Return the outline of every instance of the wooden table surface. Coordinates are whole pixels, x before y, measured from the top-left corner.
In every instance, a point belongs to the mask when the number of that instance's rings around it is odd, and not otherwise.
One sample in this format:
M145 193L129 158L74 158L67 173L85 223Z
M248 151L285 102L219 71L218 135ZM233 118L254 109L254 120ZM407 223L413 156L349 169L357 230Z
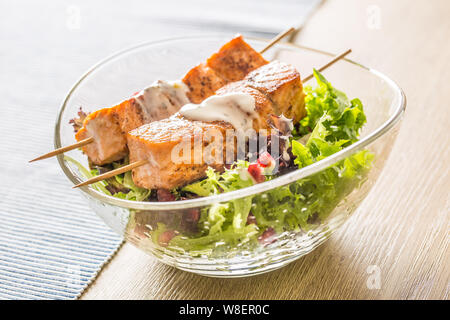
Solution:
M448 248L450 198L449 151L450 102L450 0L394 0L328 0L314 15L296 39L298 43L335 52L351 47L354 51L351 58L385 73L398 82L408 97L408 107L401 130L383 175L361 207L340 230L314 252L279 270L263 275L241 279L214 279L195 275L166 266L126 243L81 298L88 299L449 299L450 258Z

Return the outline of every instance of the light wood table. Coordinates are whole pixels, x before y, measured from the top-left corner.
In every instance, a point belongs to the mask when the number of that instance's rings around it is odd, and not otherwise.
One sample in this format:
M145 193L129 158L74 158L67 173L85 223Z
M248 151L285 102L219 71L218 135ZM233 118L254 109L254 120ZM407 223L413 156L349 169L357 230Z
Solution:
M361 0L330 0L325 3L311 19L296 41L302 44L336 52L350 47L354 50L353 59L383 72L392 77L405 90L408 100L407 112L398 139L382 176L362 206L341 229L317 250L282 269L263 275L242 279L219 279L207 278L176 270L160 263L126 243L81 298L88 299L351 299L448 299L450 270L448 243L449 220L450 108L450 0L419 1L397 0L393 1ZM380 287L367 285L375 275L373 271L379 270Z

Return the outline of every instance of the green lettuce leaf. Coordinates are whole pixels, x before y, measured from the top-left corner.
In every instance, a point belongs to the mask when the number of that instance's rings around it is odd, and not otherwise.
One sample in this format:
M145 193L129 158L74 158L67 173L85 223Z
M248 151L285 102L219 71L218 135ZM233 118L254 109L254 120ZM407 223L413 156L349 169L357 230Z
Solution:
M307 114L300 122L299 135L302 136L308 134L314 130L320 119L326 115L327 119L324 119L322 124L326 128L327 132L326 140L331 141L344 140L348 140L347 145L357 141L358 133L361 128L366 122L366 117L363 111L363 105L359 99L354 99L350 101L344 93L334 88L319 71L314 70L314 76L317 82L317 87L305 86L304 90L306 94L305 101L305 106Z
M182 236L178 236L171 240L170 245L183 250L188 251L192 254L204 253L217 247L216 241L226 247L240 242L241 243L250 241L252 237L258 233L258 229L255 225L247 226L247 220L252 204L252 197L246 197L225 203L215 204L208 208L204 208L201 212L201 217L199 223L199 229L201 230L196 238L187 238ZM202 196L208 196L241 189L253 185L254 183L247 170L249 163L244 161L238 161L230 169L226 169L223 173L219 173L210 168L207 170L207 178L192 184L186 186L180 191L193 193Z
M120 185L124 188L129 190L126 192L118 192L112 195L115 197L128 200L139 201L143 201L149 197L151 193L150 189L141 188L136 186L133 181L131 171L125 173L114 177L116 183ZM107 180L107 183L114 183L110 181L112 180Z

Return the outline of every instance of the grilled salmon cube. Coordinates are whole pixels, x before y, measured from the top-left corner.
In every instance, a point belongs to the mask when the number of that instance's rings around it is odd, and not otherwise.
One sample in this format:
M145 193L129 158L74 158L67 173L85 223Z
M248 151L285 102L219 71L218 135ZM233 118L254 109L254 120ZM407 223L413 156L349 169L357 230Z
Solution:
M150 123L133 130L126 135L130 152L130 163L141 160L148 160L149 164L133 169L132 174L134 183L140 187L150 189L172 189L204 177L206 170L209 166L219 171L223 170L225 159L225 152L222 151L225 144L219 139L212 138L209 140L204 137L225 137L226 130L232 130L232 126L224 122L210 122L192 121L176 114L170 118ZM204 150L209 147L211 151L212 158L206 159Z
M84 121L83 127L74 135L78 141L91 137L95 138L93 142L81 148L83 151L88 156L92 163L97 165L101 165L118 160L126 156L128 151L126 143L126 138L122 131L119 115L114 107L109 108L103 108L88 115Z
M200 64L190 70L182 80L188 87L189 91L187 95L191 102L195 103L199 103L210 96L214 95L216 90L220 88L225 85L227 81L218 76L216 72L205 64Z
M241 80L251 71L256 69L268 63L268 61L263 58L261 54L256 51L244 41L242 36L237 36L223 46L221 48L218 52L212 55L207 61L207 66L214 70L219 76L229 82Z
M83 152L90 158L92 163L100 165L119 160L125 156L128 151L126 143L126 132L130 131L147 123L169 117L181 108L181 106L189 102L186 96L179 93L188 90L187 88L179 88L181 84L162 81L158 81L131 98L122 102L114 107L101 109L89 115L83 122L83 127L78 132L75 137L79 141L89 137L94 137L94 142L82 148Z
M249 73L243 80L248 82L248 85L267 95L273 102L276 108L274 114L279 115L283 114L285 116L294 120L294 122L298 122L306 113L305 108L303 88L299 72L292 66L286 63L278 61L274 61Z
M130 99L123 102L117 106L116 111L120 116L119 117L121 125L122 135L129 131L140 126L148 122L147 121L148 115L142 107L136 100L134 97Z

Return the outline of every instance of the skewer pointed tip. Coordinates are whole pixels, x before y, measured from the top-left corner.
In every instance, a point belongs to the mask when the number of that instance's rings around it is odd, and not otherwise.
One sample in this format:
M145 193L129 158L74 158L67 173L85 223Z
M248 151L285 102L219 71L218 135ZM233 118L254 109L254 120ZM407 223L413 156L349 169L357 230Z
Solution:
M28 163L30 163L41 160L51 157L53 155L45 154L43 155L42 155L36 158L29 160Z
M80 141L76 143L75 144L60 148L40 156L34 159L30 160L29 159L29 163L40 160L46 159L63 153L86 145L94 141L93 136L88 138Z

